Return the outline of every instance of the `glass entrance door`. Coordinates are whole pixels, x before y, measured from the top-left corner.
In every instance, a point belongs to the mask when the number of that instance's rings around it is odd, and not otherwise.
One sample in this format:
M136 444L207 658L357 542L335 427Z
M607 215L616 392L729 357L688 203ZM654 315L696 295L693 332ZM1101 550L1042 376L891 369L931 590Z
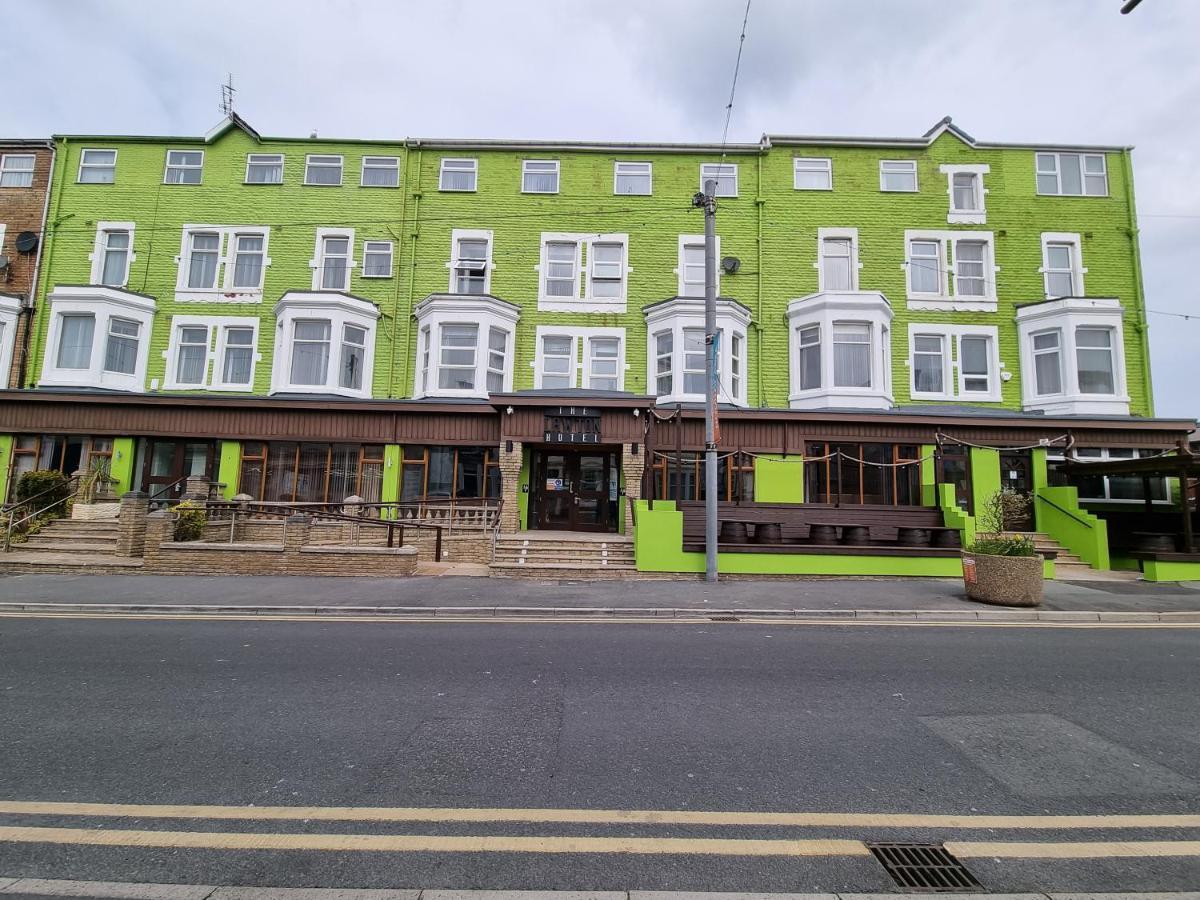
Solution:
M1029 501L1032 489L1032 463L1030 450L1002 452L999 459L1001 472L1001 482L1004 490L1014 492L1023 496ZM1028 502L1023 512L1018 514L1006 509L1004 528L1009 531L1026 532L1034 530L1032 502Z
M150 495L151 502L174 501L186 491L186 478L196 476L211 480L213 456L213 441L184 441L149 439L143 468L142 489Z
M609 531L614 529L618 477L616 455L610 451L551 451L535 452L531 496L530 525L539 529L592 531Z

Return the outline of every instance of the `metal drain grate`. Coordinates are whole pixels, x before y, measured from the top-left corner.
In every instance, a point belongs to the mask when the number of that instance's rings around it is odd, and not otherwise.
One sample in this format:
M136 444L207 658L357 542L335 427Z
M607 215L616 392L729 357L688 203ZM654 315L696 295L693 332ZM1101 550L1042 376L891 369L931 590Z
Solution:
M739 616L728 614L721 615L709 615L710 621L719 622L736 622L740 621Z
M880 862L903 892L949 892L982 891L983 887L963 865L940 844L883 842L866 844L872 855Z

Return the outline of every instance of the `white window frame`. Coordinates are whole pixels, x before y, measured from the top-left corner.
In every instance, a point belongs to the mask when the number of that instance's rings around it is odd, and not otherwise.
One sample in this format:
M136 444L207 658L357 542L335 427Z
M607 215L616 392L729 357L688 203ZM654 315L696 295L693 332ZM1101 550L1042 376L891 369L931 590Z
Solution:
M793 157L793 189L805 191L833 191L833 178L832 159L820 157ZM808 174L824 173L827 184L823 187L800 186L799 182L801 170Z
M274 307L276 322L271 393L331 394L357 398L371 398L377 325L381 312L373 303L343 294L327 291L293 291L285 294ZM325 384L320 385L294 385L290 383L295 325L296 320L327 320L330 324L330 354ZM346 324L366 330L365 354L361 390L340 387L343 329Z
M1040 196L1099 197L1108 197L1110 193L1107 168L1107 154L1102 152L1061 151L1035 150L1035 192ZM1079 157L1081 188L1081 194L1065 194L1062 189L1062 158L1068 156ZM1087 191L1087 178L1089 174L1093 178L1098 176L1104 179L1104 193L1091 193ZM1056 191L1042 191L1038 176L1051 176L1055 177ZM1088 173L1086 169L1088 159L1100 159L1102 172L1097 173ZM1044 165L1044 157L1053 158L1053 166Z
M448 192L476 192L478 187L478 159L463 157L444 157L440 159L439 172L439 191ZM472 176L472 186L468 188L447 187L445 177L448 170L456 172L470 172ZM446 163L470 163L469 167L453 165L448 167Z
M270 228L266 226L250 225L184 224L182 231L180 253L174 259L177 268L176 301L184 302L260 303L263 298L263 291L268 269L272 262L269 253ZM191 236L197 233L214 233L218 234L216 285L211 288L193 288L188 285L190 261ZM256 287L233 287L236 247L236 238L241 235L260 237L263 242L260 284Z
M354 259L355 239L355 229L324 227L316 229L313 259L309 259L309 267L313 270L312 281L312 291L346 292L350 290L355 270L359 262ZM323 254L324 242L326 238L343 238L347 240L347 261L345 286L341 288L326 288L322 287L323 273Z
M1082 264L1082 241L1079 233L1052 232L1043 232L1041 236L1042 264L1038 271L1043 277L1045 295L1047 299L1058 299L1060 295L1052 294L1050 288L1050 274L1063 271L1050 268L1049 250L1051 245L1069 245L1072 259L1070 274L1072 281L1072 293L1065 296L1074 297L1085 297L1085 276L1088 271Z
M989 231L972 231L905 230L904 262L907 308L929 310L995 312L998 305L996 285L1000 267L995 264L995 246L994 233ZM984 296L957 294L957 245L962 242L980 242L984 244L983 276L985 292ZM910 273L911 245L914 241L939 243L939 289L938 293L913 291Z
M705 192L705 182L709 180L716 180L715 198L737 198L739 191L739 163L717 162L715 163L700 163L700 191ZM722 191L722 180L732 177L732 191ZM718 170L713 174L709 174L705 171L711 169Z
M703 275L700 282L686 281L685 248L698 246L703 249L705 241L705 235L690 235L680 234L678 240L677 267L674 271L677 277L677 297L687 297L704 298L704 288ZM721 258L721 238L717 234L715 251L718 262L716 269L716 294L720 297L720 284L721 268L719 262ZM700 284L700 293L687 293L688 284Z
M1054 415L1130 415L1123 333L1123 311L1119 300L1112 298L1063 298L1018 306L1016 314L1021 361L1023 406L1028 410L1035 410ZM1112 333L1111 349L1113 362L1114 390L1112 394L1083 393L1079 386L1076 332L1079 327L1109 329ZM1055 394L1037 394L1032 336L1052 330L1059 331L1061 391Z
M390 240L367 239L363 240L362 258L362 270L360 277L366 279L385 279L392 278L394 273L394 242ZM376 255L382 252L379 248L383 246L387 247L388 267L386 274L367 274L367 254Z
M556 326L539 325L536 329L535 357L530 364L534 371L534 389L545 389L543 383L545 376L545 358L543 341L545 337L564 337L570 340L571 351L568 375L570 383L566 389L582 388L593 390L591 383L594 374L591 370L592 357L591 342L596 339L614 339L618 340L617 373L618 391L624 391L625 373L628 368L626 360L626 333L625 328Z
M458 296L481 296L480 294L462 293L457 292L457 270L460 262L459 249L460 241L467 240L485 241L486 245L484 273L484 288L482 294L490 294L491 286L491 275L494 265L492 261L493 239L493 232L489 230L465 229L453 229L451 236L451 253L450 258L446 265L449 272L448 293Z
M645 308L648 351L646 355L647 393L657 393L656 346L658 334L668 331L672 333L671 367L672 378L671 393L656 398L659 405L687 402L704 402L705 394L684 392L684 330L704 329L704 298L676 297ZM739 303L726 299L717 299L717 325L719 335L719 381L721 388L717 398L720 403L747 406L748 339L747 333L751 318L750 311ZM736 393L734 392L731 356L733 335L738 335L742 342L741 370Z
M305 168L303 185L307 186L328 187L342 186L344 179L344 156L340 154L307 154L305 158ZM314 162L314 160L337 160L338 180L334 182L315 182L309 180L309 169L314 168L329 169L336 168L332 162Z
M503 382L503 393L512 391L516 340L516 329L520 311L519 306L485 295L464 295L434 294L418 304L414 311L420 337L417 343L415 364L414 397L419 399L426 397L488 398L487 377L489 369L489 339L491 330L495 328L507 333ZM474 387L470 389L443 389L438 387L440 363L441 332L444 325L477 325ZM426 340L428 340L429 365L425 365Z
M939 169L947 178L947 189L949 200L947 222L951 224L986 224L986 197L989 192L985 185L984 176L990 174L990 166L986 164L962 164L956 165L942 164ZM975 208L969 209L961 209L956 206L954 182L957 175L972 175L974 180L973 185Z
M195 186L203 183L203 174L205 159L205 153L204 149L180 148L168 148L165 154L163 184L169 184L175 186ZM168 181L168 175L172 169L188 171L199 171L201 180L194 182L174 182ZM200 161L199 165L185 164L172 165L170 156L174 153L200 153Z
M360 167L360 186L367 188L395 189L400 187L400 158L396 156L365 155L361 158ZM367 184L365 180L366 173L368 169L384 170L395 173L395 184ZM379 164L384 160L387 164Z
M49 322L39 386L95 387L134 392L144 392L156 303L154 298L120 289L101 286L58 286L49 293ZM94 316L93 340L88 369L60 369L57 364L62 315L81 314ZM130 320L139 324L138 347L134 373L129 374L104 371L107 337L112 319Z
M910 159L884 159L879 161L879 188L881 192L894 193L919 193L920 188L917 161ZM886 175L908 175L910 173L912 177L913 188L890 188L886 186ZM886 167L893 167L889 172Z
M653 164L649 161L614 161L614 195L621 196L650 196L653 192ZM622 175L629 177L645 177L648 183L646 191L630 192L619 191L619 183ZM645 171L630 171L622 172L622 167L629 167Z
M7 294L0 294L0 386L9 387L9 374L11 370L14 352L17 326L20 315L20 301L17 297ZM0 224L0 240L3 235L3 226Z
M127 252L124 276L120 285L110 287L124 288L127 284L133 263L136 259L135 248L135 222L116 222L102 221L96 223L97 229L93 251L88 257L91 264L90 283L94 285L100 285L103 273L108 234L115 232L127 232L129 236L129 247Z
M893 312L885 296L878 291L860 291L855 293L820 292L790 301L787 309L789 360L789 406L795 409L846 408L887 409L893 406L891 364L891 332ZM869 325L871 338L870 362L871 384L866 388L835 387L834 326L844 324ZM821 372L818 387L802 388L800 358L800 334L813 326L818 326Z
M248 153L246 157L246 166L244 184L260 186L280 185L284 183L286 156L282 153ZM262 161L270 158L277 158L280 176L278 181L250 181L249 176L251 165L269 166L275 164ZM253 162L253 158L258 158L259 162Z
M954 325L935 323L910 323L908 327L908 345L907 360L910 397L914 400L958 400L966 402L1001 402L1005 365L1000 357L998 327L986 325ZM943 344L943 392L918 392L916 384L915 346L917 336L939 336ZM982 338L988 341L988 391L965 391L965 376L962 370L962 342L963 338Z
M630 277L633 269L628 262L628 233L612 233L608 234L584 233L542 232L541 237L540 262L535 268L538 274L538 307L539 311L601 313L622 313L626 311ZM619 244L622 248L620 294L616 297L597 297L594 293L594 279L592 261L592 247L596 244ZM546 274L549 270L548 245L553 243L574 244L576 248L574 296L568 297L547 295L546 290Z
M236 317L176 315L172 318L168 349L162 352L166 367L164 382L164 390L197 390L246 393L252 392L258 363L263 359L258 349L260 319L256 317ZM183 328L205 328L207 332L207 351L204 378L200 384L181 383L177 381L180 341ZM253 337L251 347L251 368L249 382L244 384L226 383L223 379L227 331L232 328L252 328Z
M826 274L824 266L825 252L825 245L827 240L841 240L848 241L850 245L849 267L851 284L845 291L857 291L859 287L859 271L862 267L859 257L858 228L828 228L822 227L818 229L817 246L817 258L813 265L818 274L818 289L820 293L832 290L826 286Z
M561 183L561 162L556 159L523 159L522 163L521 180L521 194L554 195L560 193ZM529 167L530 163L539 164L552 164L555 183L554 191L545 191L527 190L526 185L526 176L532 174L549 174L545 172L530 172Z
M0 155L0 188L32 188L34 184L34 179L37 163L37 157L35 153L28 153L16 152ZM28 176L29 184L3 184L4 177L10 175ZM29 159L31 165L27 168L10 168L10 161L24 160Z
M81 148L80 155L80 162L77 175L77 183L84 184L115 184L115 176L119 153L115 148ZM85 169L107 169L112 168L112 179L108 181L83 181L83 175ZM96 152L113 153L113 160L111 165L107 164L102 165L94 163L87 163L87 154Z

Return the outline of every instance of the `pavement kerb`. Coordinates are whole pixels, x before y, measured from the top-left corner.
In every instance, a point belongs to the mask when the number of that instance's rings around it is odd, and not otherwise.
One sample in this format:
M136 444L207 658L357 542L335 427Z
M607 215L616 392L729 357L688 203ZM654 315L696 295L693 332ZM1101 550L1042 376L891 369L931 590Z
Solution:
M1021 624L1041 623L1167 623L1190 624L1200 622L1200 610L1167 612L1067 611L1031 609L927 609L923 610L827 609L770 609L674 607L456 606L377 606L181 604L155 604L0 602L0 612L81 613L123 615L135 614L166 615L310 616L404 618L451 618L662 619L710 620L715 619L786 619L806 621L911 622L946 623L983 622Z

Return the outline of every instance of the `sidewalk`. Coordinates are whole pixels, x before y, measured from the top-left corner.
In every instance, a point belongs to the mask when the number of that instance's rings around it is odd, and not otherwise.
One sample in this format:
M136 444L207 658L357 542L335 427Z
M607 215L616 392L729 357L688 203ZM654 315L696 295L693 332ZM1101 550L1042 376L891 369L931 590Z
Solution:
M953 611L991 609L965 600L959 579L838 579L727 581L712 585L696 580L638 580L571 582L457 576L394 578L179 576L59 575L20 575L0 578L0 604L55 603L104 606L123 604L181 607L213 605L229 608L297 607L522 608L632 609L775 610ZM1170 584L1089 582L1083 583L1046 582L1043 610L1123 613L1200 612L1200 584Z

